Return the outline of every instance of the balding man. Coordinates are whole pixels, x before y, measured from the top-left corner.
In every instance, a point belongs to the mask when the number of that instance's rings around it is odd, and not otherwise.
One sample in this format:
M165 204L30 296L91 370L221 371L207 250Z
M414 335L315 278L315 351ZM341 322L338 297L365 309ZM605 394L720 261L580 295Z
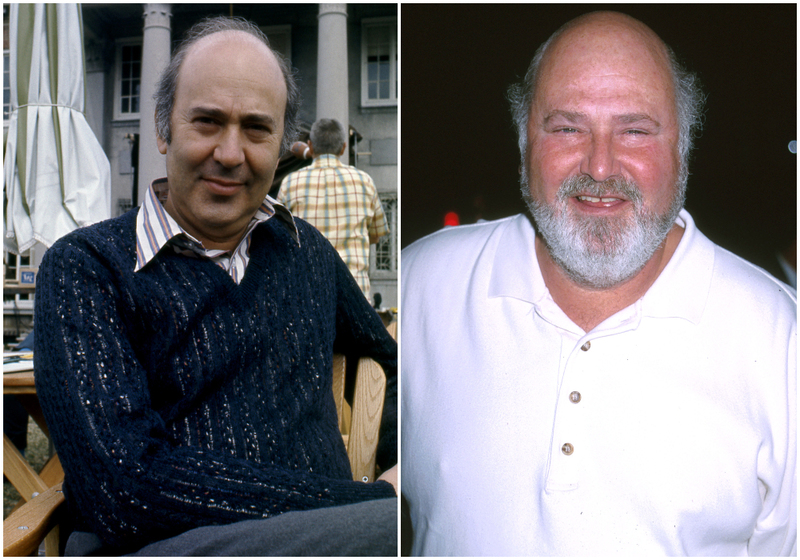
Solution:
M691 75L680 67L670 49L645 25L623 14L603 12L580 17L561 28L537 51L523 83L509 91L520 143L523 194L533 215L444 230L410 246L402 253L403 357L402 489L411 509L415 554L472 556L621 555L789 555L796 551L796 295L792 289L706 239L683 208L692 136L700 118L702 97Z
M162 76L157 95L156 118L159 150L166 155L167 177L153 183L141 208L66 236L45 254L38 277L36 312L36 383L45 416L65 473L64 490L75 528L67 544L67 555L111 555L129 553L145 556L396 555L396 456L396 346L334 249L315 228L297 219L267 195L280 155L290 146L297 127L298 91L291 71L255 25L238 19L212 18L192 27ZM387 395L379 458L386 480L354 482L339 430L332 389L332 352L373 356L387 370Z

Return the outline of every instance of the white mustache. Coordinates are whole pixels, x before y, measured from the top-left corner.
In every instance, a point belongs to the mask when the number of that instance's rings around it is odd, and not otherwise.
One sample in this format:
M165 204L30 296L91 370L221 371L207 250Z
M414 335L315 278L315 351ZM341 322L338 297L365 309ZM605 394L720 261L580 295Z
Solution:
M637 206L641 205L643 197L639 188L634 182L621 178L614 178L599 182L595 181L589 177L585 176L575 176L567 178L563 181L556 194L557 198L562 201L574 197L581 195L586 195L598 198L613 197L629 200Z

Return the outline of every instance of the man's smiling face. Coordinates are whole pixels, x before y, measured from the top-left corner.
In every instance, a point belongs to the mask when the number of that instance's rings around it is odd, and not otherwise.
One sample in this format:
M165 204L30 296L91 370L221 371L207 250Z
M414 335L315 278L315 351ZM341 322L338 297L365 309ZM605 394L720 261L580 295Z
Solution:
M651 32L613 14L597 14L563 33L550 45L543 59L528 123L527 197L540 231L552 253L555 246L583 245L573 248L593 257L636 251L635 263L627 265L619 261L609 262L607 268L626 268L628 276L640 269L656 248L643 238L657 236L656 247L668 231L675 214L680 208L683 194L679 183L678 122L671 75L666 52ZM607 287L623 280L619 277L598 282L593 287ZM636 228L657 228L655 233L635 232ZM563 258L552 255L564 267Z
M278 163L283 132L286 89L284 78L275 56L255 37L241 31L227 31L213 34L201 40L190 49L180 69L171 119L172 135L170 144L159 138L159 150L167 156L169 195L165 208L186 231L204 243L207 248L234 249L250 220L268 192Z

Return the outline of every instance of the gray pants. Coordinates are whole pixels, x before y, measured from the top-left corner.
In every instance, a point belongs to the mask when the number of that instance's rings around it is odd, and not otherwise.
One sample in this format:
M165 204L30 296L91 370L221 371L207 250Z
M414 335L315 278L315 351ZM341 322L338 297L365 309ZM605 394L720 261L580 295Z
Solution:
M269 519L249 520L227 525L200 527L171 538L148 545L130 556L397 556L397 498L391 498L329 508L287 513ZM71 534L67 543L66 556L104 555L102 543L93 533L76 532Z

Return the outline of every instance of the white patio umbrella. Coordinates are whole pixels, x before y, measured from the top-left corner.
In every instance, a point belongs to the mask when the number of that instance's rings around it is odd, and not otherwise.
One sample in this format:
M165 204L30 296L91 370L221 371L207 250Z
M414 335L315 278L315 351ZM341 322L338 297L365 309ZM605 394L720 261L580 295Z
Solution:
M59 238L80 226L87 225L110 217L110 164L85 117L83 30L80 6L76 4L10 4L10 61L11 109L4 166L4 186L6 197L4 246L6 250L19 254L27 250L37 241L49 247Z

